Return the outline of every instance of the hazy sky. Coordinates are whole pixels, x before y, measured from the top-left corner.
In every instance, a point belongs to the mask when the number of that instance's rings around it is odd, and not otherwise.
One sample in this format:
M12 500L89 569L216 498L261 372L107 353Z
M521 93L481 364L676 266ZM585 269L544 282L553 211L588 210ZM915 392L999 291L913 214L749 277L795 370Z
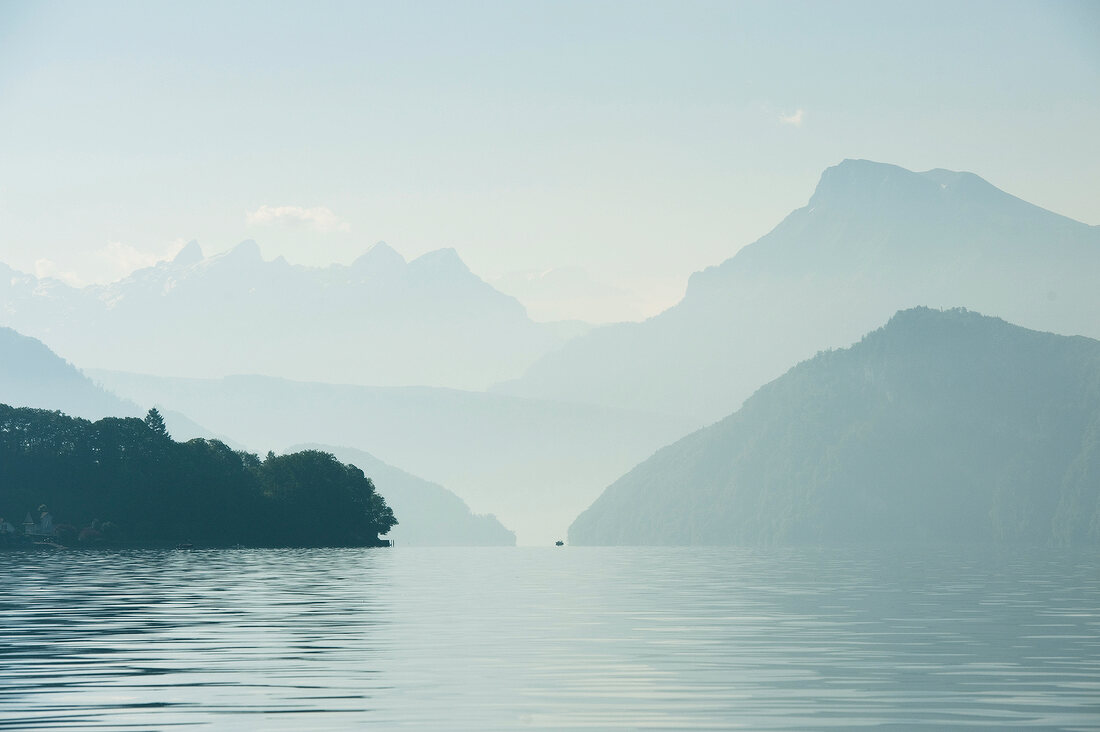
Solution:
M313 265L349 261L380 239L409 257L442 247L455 247L473 271L526 301L534 317L602 320L651 314L679 298L690 272L722 261L806 202L822 169L847 157L864 157L920 170L941 167L974 171L1013 194L1090 224L1100 224L1100 2L932 2L769 3L509 2L250 3L0 3L0 260L19 269L89 281L106 281L162 257L194 237L209 254L254 237L265 255Z

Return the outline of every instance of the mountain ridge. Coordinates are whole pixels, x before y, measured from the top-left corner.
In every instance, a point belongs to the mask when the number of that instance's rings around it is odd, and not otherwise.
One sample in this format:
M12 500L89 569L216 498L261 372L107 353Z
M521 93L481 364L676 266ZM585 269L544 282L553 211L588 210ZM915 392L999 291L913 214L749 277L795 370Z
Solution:
M0 327L0 402L16 408L44 409L94 421L107 417L142 417L147 411L134 402L116 395L74 365L64 360L38 339L23 335L10 328ZM239 450L241 446L231 438L211 432L180 412L162 409L162 416L169 430L177 439L184 441L194 438L217 439ZM151 404L160 406L159 401L153 400Z
M896 166L866 161L848 161L825 171L809 203L788 215L770 232L721 263L692 275L683 300L647 321L598 327L538 359L520 378L494 385L494 389L514 395L619 406L628 405L713 422L736 408L753 390L817 351L850 343L900 310L917 306L964 307L1001 316L1024 326L1066 334L1100 335L1100 300L1093 273L1100 270L1100 229L1051 213L1001 191L974 175L940 170L917 174Z
M1100 340L1038 332L961 309L942 311L917 308L901 312L848 348L822 352L757 390L737 412L660 450L612 483L569 529L572 543L736 544L901 541L1086 544L1100 542Z
M561 329L532 321L520 301L499 291L471 272L454 249L436 249L408 262L385 243L374 246L350 264L313 267L291 264L281 257L266 261L256 241L246 239L227 252L205 257L197 241L190 242L173 258L136 271L114 283L77 288L55 279L38 277L0 266L0 323L49 341L61 355L86 367L207 377L246 372L310 380L394 386L422 384L458 388L483 388L496 381L517 375L538 356L562 342Z
M136 404L122 399L100 388L75 366L59 357L42 342L9 328L0 327L0 402L15 407L27 407L62 411L86 419L96 419L108 416L138 416L139 409Z

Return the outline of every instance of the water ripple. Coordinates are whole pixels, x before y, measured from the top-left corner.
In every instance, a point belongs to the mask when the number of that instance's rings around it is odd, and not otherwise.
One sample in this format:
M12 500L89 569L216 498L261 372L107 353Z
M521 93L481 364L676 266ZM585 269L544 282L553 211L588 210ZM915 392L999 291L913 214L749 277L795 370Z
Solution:
M951 551L672 549L402 549L390 550L278 550L3 553L0 561L0 729L145 729L195 725L276 729L346 729L367 725L427 729L770 729L1023 727L1072 730L1100 728L1100 563L1095 556Z

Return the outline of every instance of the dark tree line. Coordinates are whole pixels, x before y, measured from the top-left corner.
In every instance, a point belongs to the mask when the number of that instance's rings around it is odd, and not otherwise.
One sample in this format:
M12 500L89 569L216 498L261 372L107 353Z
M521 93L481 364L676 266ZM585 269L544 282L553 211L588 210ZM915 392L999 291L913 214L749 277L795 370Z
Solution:
M234 450L218 440L196 439L183 443L172 440L159 413L154 409L144 418L107 418L94 422L44 410L0 406L0 516L17 525L40 504L47 505L62 533L109 522L114 530L113 539L130 542L188 542L200 545L303 546L371 546L398 521L363 472L325 452L307 451L261 459L255 454Z

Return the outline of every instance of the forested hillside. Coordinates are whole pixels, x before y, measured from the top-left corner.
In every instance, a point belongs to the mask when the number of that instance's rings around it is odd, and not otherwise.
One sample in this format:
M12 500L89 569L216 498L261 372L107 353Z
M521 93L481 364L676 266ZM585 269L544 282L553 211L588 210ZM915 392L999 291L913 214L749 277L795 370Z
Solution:
M570 528L571 542L587 544L841 543L854 541L1005 542L1075 545L1100 541L1100 341L1033 331L963 310L941 311L919 308L898 313L889 323L850 348L818 354L757 391L738 412L663 449L615 482Z

